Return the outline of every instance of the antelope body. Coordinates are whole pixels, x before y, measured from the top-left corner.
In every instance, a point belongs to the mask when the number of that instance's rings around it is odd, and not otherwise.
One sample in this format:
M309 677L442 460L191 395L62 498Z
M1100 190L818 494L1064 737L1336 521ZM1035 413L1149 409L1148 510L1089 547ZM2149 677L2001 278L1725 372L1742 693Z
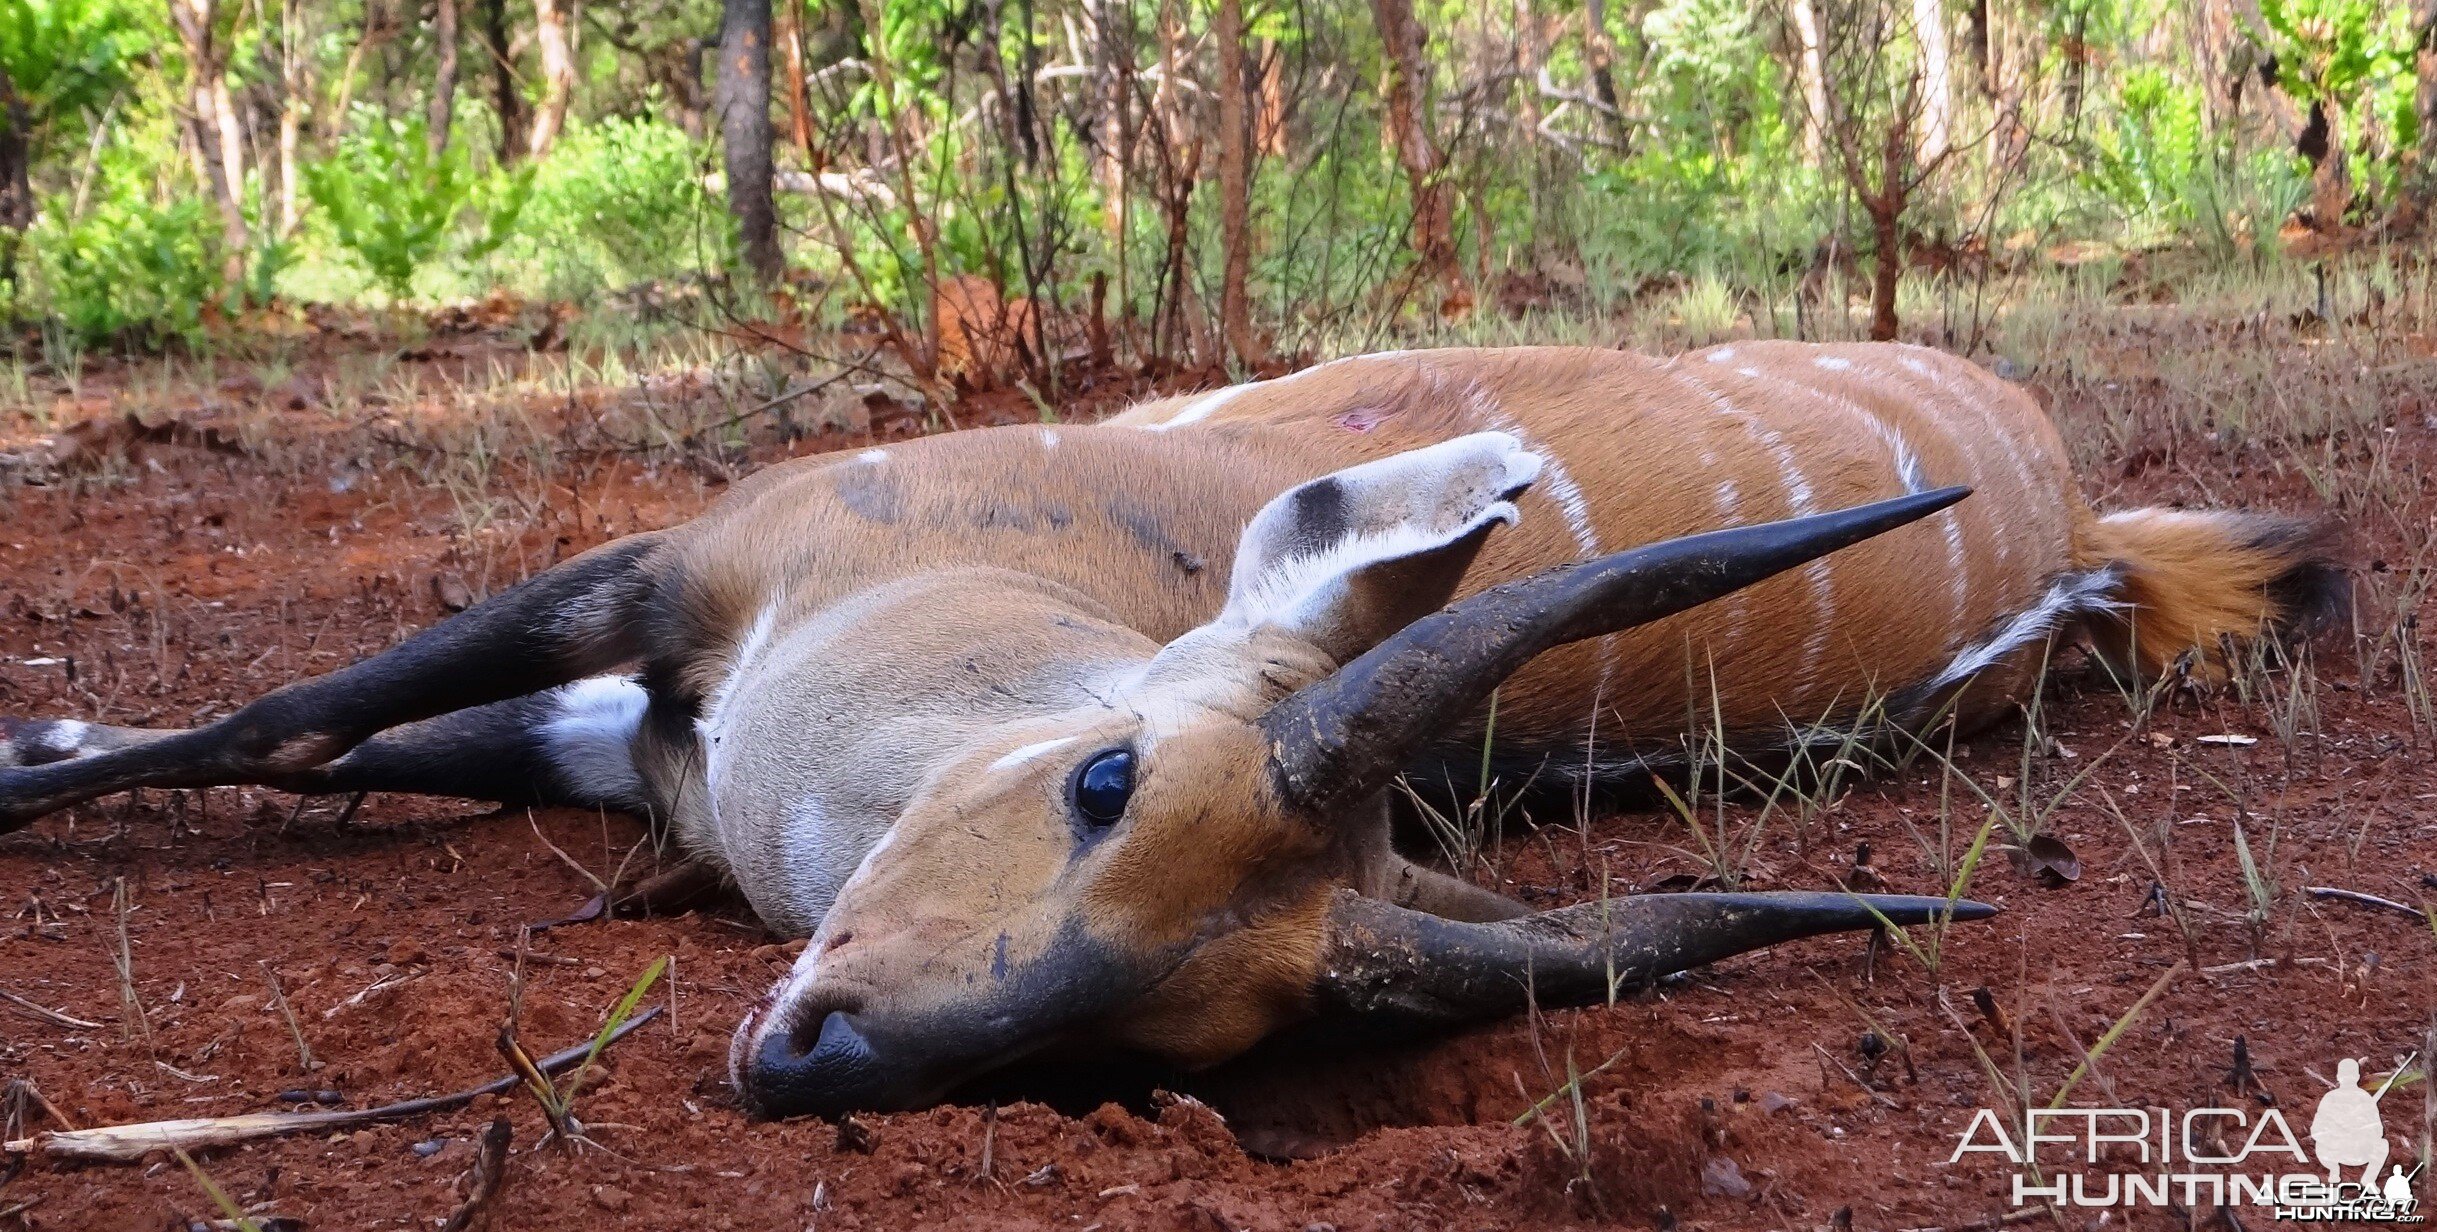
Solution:
M778 465L745 481L692 523L606 545L353 668L281 689L211 727L169 734L55 721L0 726L0 829L114 789L256 782L302 791L400 790L615 807L645 814L740 891L771 929L812 938L795 971L738 1030L733 1067L747 1103L766 1113L912 1104L1041 1047L1114 1044L1207 1065L1305 1018L1430 1027L1571 1000L1794 935L1932 918L1944 901L1815 895L1656 895L1539 914L1408 862L1391 848L1386 788L1395 774L1477 762L1485 734L1517 773L1616 775L1666 761L1692 714L1754 748L1866 712L1897 723L1985 720L2023 692L2050 638L2072 628L2151 673L2198 645L2306 625L2331 610L2341 573L2305 523L2238 513L2093 513L2080 498L2052 424L2025 394L1962 360L1907 346L1738 343L1664 360L1579 349L1453 350L1350 358L1272 381L1143 405L1099 425L976 430Z

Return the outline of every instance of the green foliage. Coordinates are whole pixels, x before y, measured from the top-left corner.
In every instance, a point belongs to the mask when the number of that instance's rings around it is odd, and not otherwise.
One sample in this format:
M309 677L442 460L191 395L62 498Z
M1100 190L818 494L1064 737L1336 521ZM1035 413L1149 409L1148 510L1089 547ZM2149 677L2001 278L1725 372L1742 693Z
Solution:
M2409 69L2408 15L2404 7L2375 0L2261 0L2260 13L2269 34L2269 49L2276 58L2278 83L2302 103L2330 102L2349 110L2360 93L2378 78Z
M528 170L505 176L499 184L488 185L468 171L463 143L454 143L436 156L430 151L420 117L402 122L377 117L343 144L335 157L303 168L307 195L324 215L335 238L379 280L395 300L410 299L415 273L453 248L462 260L477 261L505 241L530 196L532 173ZM481 225L470 238L458 235L460 221L468 214L480 214Z
M123 0L0 0L0 66L27 112L31 135L39 145L61 118L99 109L128 83L128 70L151 50L156 38L148 10L136 10Z
M512 264L535 270L551 294L573 295L718 267L731 246L729 222L702 185L709 155L676 125L647 116L571 125L548 160L535 172L518 237L501 255Z
M84 217L69 222L62 202L53 201L29 236L36 294L30 298L49 326L82 345L119 344L146 347L197 340L203 332L206 313L221 297L222 236L212 206L192 197L161 205L135 195L102 201Z
M2081 165L2081 183L2106 203L2135 245L2194 241L2219 258L2236 255L2276 230L2277 224L2297 206L2306 187L2290 159L2278 150L2239 155L2225 139L2212 140L2205 131L2201 91L2156 66L2128 70L2113 112L2092 130L2088 156Z

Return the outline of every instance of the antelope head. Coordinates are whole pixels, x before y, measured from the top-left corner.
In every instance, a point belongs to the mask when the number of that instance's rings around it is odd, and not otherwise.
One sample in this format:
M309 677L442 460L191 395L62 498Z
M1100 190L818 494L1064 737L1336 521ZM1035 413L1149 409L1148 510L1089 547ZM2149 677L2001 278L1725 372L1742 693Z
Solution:
M737 1031L731 1065L747 1105L764 1116L918 1106L987 1071L1041 1050L1128 1049L1192 1068L1232 1058L1277 1029L1315 1017L1388 1032L1464 1024L1539 1004L1588 1003L1686 967L1799 936L1989 912L1976 903L1835 894L1685 894L1615 899L1542 914L1401 860L1389 845L1389 790L1396 777L1536 654L1660 618L1942 509L1967 493L1953 488L1818 516L1667 541L1504 583L1446 606L1487 537L1512 520L1541 463L1512 436L1485 432L1340 471L1278 495L1242 530L1224 609L1210 622L1160 646L1080 602L1036 589L969 623L1008 657L1022 704L932 750L908 803L838 892L793 970ZM745 717L712 754L719 800L752 798L757 767L801 760L800 750L753 747L789 727ZM738 708L789 705L782 681L732 699ZM740 868L742 887L763 908L779 891ZM932 612L973 611L971 597L933 595Z

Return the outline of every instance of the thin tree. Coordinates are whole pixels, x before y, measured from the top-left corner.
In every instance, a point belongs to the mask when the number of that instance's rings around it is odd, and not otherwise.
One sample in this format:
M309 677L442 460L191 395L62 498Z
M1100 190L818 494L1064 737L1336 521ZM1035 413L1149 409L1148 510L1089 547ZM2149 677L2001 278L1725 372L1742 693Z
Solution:
M295 231L299 221L299 153L305 109L310 88L310 47L304 24L302 0L280 0L280 101L277 133L278 183L278 236L284 239Z
M1385 59L1383 78L1386 123L1389 139L1408 181L1413 213L1409 241L1418 261L1417 274L1441 281L1452 295L1463 288L1454 235L1454 187L1445 176L1445 160L1433 136L1428 118L1430 74L1426 33L1415 17L1410 0L1371 0Z
M436 157L446 149L449 141L458 71L458 0L436 0L436 12L432 30L436 61L433 86L427 114L426 138L430 152Z
M1217 42L1220 144L1219 164L1223 261L1220 304L1221 343L1238 364L1248 368L1258 360L1259 347L1252 334L1247 283L1250 253L1249 190L1252 150L1243 23L1243 0L1218 0L1213 34Z
M537 162L546 156L564 124L572 95L575 71L570 12L572 0L535 0L535 40L540 58L544 91L528 135L527 154Z
M1918 156L1923 164L1934 164L1940 160L1952 144L1955 108L1950 65L1950 45L1942 0L1912 0L1914 27L1921 58L1922 94Z
M222 276L232 288L242 280L250 238L243 210L244 149L238 116L225 77L230 40L220 30L216 0L171 0L171 14L182 43L189 69L188 96L198 165L220 208L225 249Z
M2419 134L2415 147L2405 154L2394 230L2403 235L2415 234L2424 224L2433 206L2437 206L2437 0L2418 0L2411 11L2416 83L2414 106Z
M527 148L527 107L517 80L515 64L520 48L509 32L507 0L480 0L480 22L477 38L489 68L491 103L499 125L498 160L504 165L521 156Z
M771 0L724 0L716 108L720 117L728 204L737 226L745 265L764 283L776 283L784 274L784 257L778 242L773 187L770 42L772 23Z
M1605 0L1585 0L1584 9L1585 31L1585 61L1594 96L1600 104L1614 142L1620 154L1630 152L1633 130L1623 112L1620 92L1617 87L1614 68L1616 49L1609 27Z

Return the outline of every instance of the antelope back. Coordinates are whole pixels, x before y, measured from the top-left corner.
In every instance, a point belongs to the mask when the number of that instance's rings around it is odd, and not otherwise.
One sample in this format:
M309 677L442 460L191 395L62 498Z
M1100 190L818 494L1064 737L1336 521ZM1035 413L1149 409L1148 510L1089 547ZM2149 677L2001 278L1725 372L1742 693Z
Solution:
M1569 560L1703 531L1804 515L1951 484L1973 487L1973 501L1666 621L1549 653L1499 692L1497 741L1523 761L1567 751L1579 763L1586 738L1623 746L1672 741L1688 724L1747 734L1859 711L1869 699L1963 679L1959 664L1983 668L1966 710L2010 696L2029 637L2007 638L2006 621L2040 607L2059 574L2088 564L2075 556L2092 516L2073 482L2064 449L2045 413L2024 392L1949 354L1902 345L1740 342L1666 359L1571 347L1432 351L1358 357L1321 365L1291 377L1147 405L1109 421L1177 439L1256 426L1380 454L1474 430L1511 431L1548 461L1516 531L1494 541L1467 583L1472 590Z

